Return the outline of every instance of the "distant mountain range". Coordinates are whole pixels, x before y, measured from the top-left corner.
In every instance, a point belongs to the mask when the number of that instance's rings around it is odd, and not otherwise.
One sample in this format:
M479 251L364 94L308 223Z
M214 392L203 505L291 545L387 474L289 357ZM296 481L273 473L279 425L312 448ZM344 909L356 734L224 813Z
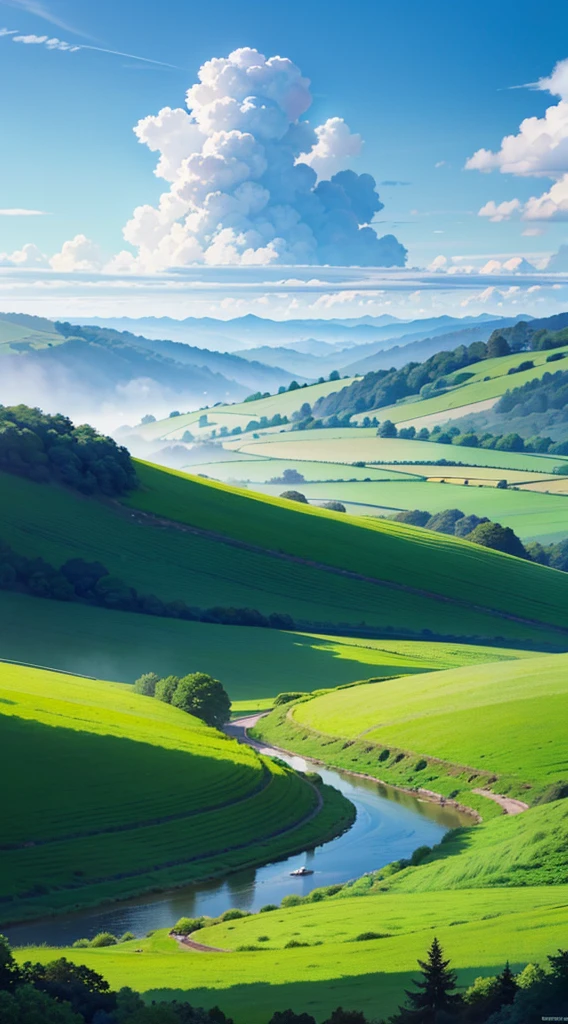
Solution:
M89 416L97 423L107 414L112 427L149 413L161 418L176 410L185 411L214 404L241 401L252 393L276 392L294 379L301 384L338 370L343 377L424 359L441 348L451 348L477 340L486 340L495 328L507 328L522 318L470 317L458 318L446 316L406 322L387 315L375 318L368 316L353 320L309 320L275 321L251 315L227 321L191 318L179 322L170 318L96 318L88 323L76 324L23 314L0 314L0 402L38 404L50 412L61 410L83 419ZM240 351L220 351L219 345Z
M341 320L309 319L277 321L249 314L241 317L224 321L208 318L190 317L180 321L168 317L120 318L81 318L76 322L140 334L149 339L168 339L199 347L229 352L255 349L266 346L289 347L302 342L305 354L321 354L313 344L325 342L340 350L372 342L388 342L404 336L411 340L467 326L471 326L499 318L488 314L459 318L447 316L409 321L399 320L388 315Z
M101 421L101 409L107 409L114 422L125 416L134 417L150 412L162 416L175 409L187 410L220 402L240 401L259 390L273 392L289 384L294 377L303 384L305 377L276 366L269 366L228 353L207 350L168 340L157 340L96 326L82 326L19 314L0 314L0 403L11 404L21 402L40 405L48 411L63 411L83 418L89 413L97 423Z

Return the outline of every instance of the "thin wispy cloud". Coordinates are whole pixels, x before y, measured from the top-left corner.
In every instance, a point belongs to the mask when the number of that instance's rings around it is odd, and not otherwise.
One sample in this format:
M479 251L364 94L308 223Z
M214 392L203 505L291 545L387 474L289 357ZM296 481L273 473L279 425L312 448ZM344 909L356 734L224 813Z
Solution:
M71 53L87 50L126 58L157 67L162 67L177 70L184 70L176 65L134 54L96 46L89 44L74 44L58 38L46 35L28 34L21 34L16 30L1 28L0 37L10 38L13 42L17 44L42 46L49 50L65 51Z
M24 208L0 208L0 216L44 216L48 215L46 211Z
M43 3L38 0L0 0L3 5L18 9L28 14L33 15L58 27L59 28L76 35L81 35L85 36L86 34L76 29L60 18L55 14Z

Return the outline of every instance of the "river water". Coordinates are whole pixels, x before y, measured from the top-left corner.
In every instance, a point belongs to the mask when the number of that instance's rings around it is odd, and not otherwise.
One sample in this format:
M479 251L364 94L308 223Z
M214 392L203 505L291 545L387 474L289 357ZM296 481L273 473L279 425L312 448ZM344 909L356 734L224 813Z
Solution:
M420 845L437 843L448 829L471 823L471 819L455 810L349 773L316 766L324 782L336 787L356 805L356 821L344 834L316 848L255 869L243 869L221 879L111 905L106 907L3 928L12 945L43 944L65 946L82 937L91 938L100 931L109 931L119 936L128 930L141 937L152 929L169 928L182 916L218 915L231 906L254 912L267 903L279 903L283 896L292 893L306 895L314 888L357 878L394 860L408 856ZM300 771L313 770L314 766L301 758L262 747L263 752L276 754ZM291 877L290 872L301 865L305 865L315 873L305 877Z

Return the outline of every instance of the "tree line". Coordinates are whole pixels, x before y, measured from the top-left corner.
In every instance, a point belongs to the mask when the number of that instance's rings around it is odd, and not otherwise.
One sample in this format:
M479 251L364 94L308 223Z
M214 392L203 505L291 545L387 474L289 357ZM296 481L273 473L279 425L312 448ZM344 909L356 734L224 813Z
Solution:
M41 483L58 482L86 494L121 495L137 487L138 482L134 465L126 448L118 445L112 438L99 433L89 425L74 426L70 419L60 414L49 415L36 408L20 405L8 407L0 406L0 469Z
M171 618L220 624L282 629L295 629L294 619L284 613L273 613L266 615L255 609L217 606L205 609L187 605L183 600L165 601L153 594L141 594L119 577L113 574L99 561L88 562L80 558L70 559L57 569L41 557L29 558L14 551L10 545L0 539L0 589L17 591L38 597L89 604L111 609Z
M473 514L466 515L460 509L447 509L433 515L428 512L416 509L401 512L392 517L393 521L421 527L465 539L471 542L563 571L568 573L568 538L557 543L544 546L539 542L531 542L525 545L510 527L505 527L484 517L479 517Z
M144 1003L140 995L128 987L114 992L102 976L88 967L76 964L62 957L45 964L28 962L18 965L6 939L0 935L0 1019L7 1024L155 1024L234 1024L219 1007L206 1010L181 1001ZM418 960L419 977L412 982L413 988L407 991L404 1005L388 1020L388 1024L541 1024L542 1019L564 1019L568 1013L568 950L561 950L547 957L546 968L530 964L516 975L507 963L499 975L479 978L462 993L457 989L457 976L435 937L424 960ZM322 1024L371 1024L370 1020L360 1011L337 1007ZM266 1024L317 1024L310 1013L287 1009L276 1011ZM387 1024L384 1017L374 1015L375 1024Z

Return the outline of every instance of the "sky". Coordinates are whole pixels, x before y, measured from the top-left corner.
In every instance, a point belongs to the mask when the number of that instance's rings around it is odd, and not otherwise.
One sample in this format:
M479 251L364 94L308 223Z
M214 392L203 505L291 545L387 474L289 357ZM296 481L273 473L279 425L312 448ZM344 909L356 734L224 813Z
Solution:
M3 156L0 162L0 308L58 315L196 315L351 316L388 312L401 316L490 312L546 314L568 307L568 249L568 153L568 6L557 0L544 6L522 0L467 4L418 2L289 0L284 7L253 1L148 0L143 6L133 0L0 0L0 92Z

